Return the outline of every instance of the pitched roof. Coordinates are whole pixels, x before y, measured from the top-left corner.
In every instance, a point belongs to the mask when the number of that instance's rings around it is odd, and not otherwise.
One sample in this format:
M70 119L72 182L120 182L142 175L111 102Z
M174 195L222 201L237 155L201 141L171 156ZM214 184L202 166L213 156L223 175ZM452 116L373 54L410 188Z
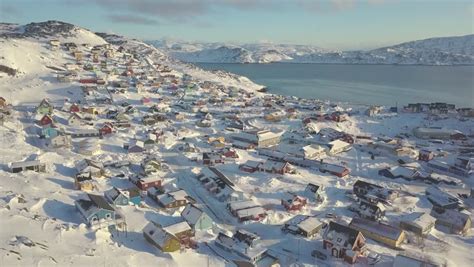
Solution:
M172 238L176 239L176 237L169 233L165 231L161 228L152 223L148 223L143 230L143 233L147 236L157 245L162 249L165 245L167 240L171 239Z
M181 221L183 222L180 222L163 227L163 230L173 235L176 235L183 232L187 231L192 230L190 226L186 221Z
M352 248L357 238L357 236L361 233L357 230L353 229L348 226L340 224L336 222L330 221L329 225L323 236L324 239L333 241L338 243L342 246L347 247L349 244L351 249ZM340 237L341 241L339 242L338 241Z
M196 224L200 217L204 214L205 214L202 210L192 204L188 204L182 212L181 215L189 224L194 225Z
M99 195L87 194L90 200L98 207L109 210L114 211L114 208L106 201L104 197Z

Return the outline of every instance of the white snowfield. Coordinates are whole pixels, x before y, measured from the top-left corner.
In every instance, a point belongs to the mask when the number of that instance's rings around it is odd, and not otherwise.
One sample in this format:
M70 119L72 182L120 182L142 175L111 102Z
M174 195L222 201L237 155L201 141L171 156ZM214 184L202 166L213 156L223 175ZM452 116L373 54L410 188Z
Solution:
M424 193L432 185L418 180L391 179L378 174L378 170L399 165L397 156L376 155L372 156L364 149L368 138L386 140L405 133L410 137L397 139L404 146L434 151L438 160L453 163L461 148L473 147L474 122L472 118L460 120L458 116L450 114L445 119L427 120L428 114L383 112L373 117L364 116L365 106L288 98L256 92L263 87L243 77L223 72L211 73L171 58L155 47L119 36L99 35L75 26L66 34L44 33L40 36L6 37L4 33L21 32L28 26L2 25L0 29L0 64L18 70L14 77L0 71L0 96L12 104L11 115L6 116L0 130L0 266L236 266L234 260L244 258L216 246L215 239L221 231L231 237L240 228L261 237L256 248L264 250L283 266L343 266L348 264L323 249L322 230L310 238L281 231L282 226L297 214L313 216L322 222L336 221L347 224L358 215L347 208L355 201L347 193L359 179L401 192L388 206L383 221L398 228L400 221L417 213L431 213L432 205ZM76 163L87 158L101 177L93 177L90 194L100 195L114 187L119 189L136 188L127 178L143 173L142 162L149 155L155 156L167 166L153 172L149 177L161 177L164 192L184 190L177 199L184 197L209 216L214 223L204 230L192 230L197 248L182 248L171 253L163 252L144 238L142 230L153 222L174 233L189 232L189 226L180 215L185 206L168 209L161 207L150 196L144 196L141 204L116 206L117 213L125 219L126 230L90 229L75 206L75 200L88 198L75 184ZM111 104L88 101L86 105L101 111L90 120L72 128L99 129L107 122L117 122L106 115L107 110L125 111L124 101L137 109L128 114L130 127L116 127L113 133L98 137L72 138L72 146L54 149L46 148L39 136L41 129L36 120L36 108L43 98L49 98L55 108L51 116L58 129L70 130L68 123L69 111L61 110L66 99L86 107L79 79L94 79L94 73L80 68L75 79L69 82L59 82L56 77L67 64L76 64L74 56L63 47L52 51L48 42L57 38L61 44L75 42L84 54L83 64L101 65L89 57L91 47L109 43L117 55L106 60L108 69L117 68L122 73L130 59L124 59L128 49L136 54L135 63L130 63L134 71L158 72L163 76L172 74L173 78L163 80L160 85L152 85L150 80L142 79L145 89L139 90L130 84L125 93L109 93L116 81L129 81L130 77L96 72L107 80L106 88L99 93L114 98ZM271 148L284 153L299 151L288 147L324 146L329 140L305 130L303 119L315 115L315 111L303 107L319 105L329 114L335 111L350 113L347 122L313 121L317 129L333 128L354 137L355 141L350 150L322 156L323 162L349 168L351 173L343 178L319 170L320 159L312 160L313 167L290 165L292 173L247 172L238 167L248 161L265 163L268 158L259 154L257 149L232 148L237 157L225 155L222 163L215 163L219 173L204 181L207 177L198 178L201 173L210 173L202 160L202 152L220 151L221 146L229 148L233 142L232 136L242 131L228 126L236 115L247 130L266 129L282 133L280 145ZM423 239L408 233L410 242L402 245L405 252L441 260L449 266L469 266L474 260L472 230L465 235L453 234L441 227L436 227ZM443 127L460 131L468 136L465 141L448 141L441 144L415 138L411 131L417 127ZM300 210L289 211L280 203L289 193L304 195L308 183L320 185L324 190L324 202L318 203L311 200ZM235 212L240 217L265 215L257 221L240 222L227 208L228 200L219 200L226 192L214 192L214 185L223 183L233 192L228 196L234 201L251 201L255 210ZM474 185L474 176L461 177L446 173L437 173L457 183L436 185L452 195L467 194ZM380 255L378 266L392 266L395 256L401 252L366 237L367 249ZM152 105L164 103L171 112L160 112L168 119L153 125L143 125L142 120ZM46 172L25 171L12 173L10 163L35 160L46 164ZM145 152L129 153L122 145L144 140ZM268 120L263 117L279 108L287 114L278 122ZM464 200L465 213L472 217L473 196ZM37 30L66 25L60 22L47 22L37 25ZM211 127L199 127L195 124L204 118L205 114L210 114ZM85 141L95 145L91 153L80 154ZM327 253L326 261L310 255L314 249ZM368 257L362 255L354 266L367 266ZM189 81L196 86L189 90L183 84ZM178 80L179 89L173 89L173 79ZM152 104L142 103L144 97L151 98ZM157 68L167 66L171 71L162 72ZM426 163L417 160L421 169L425 170ZM159 230L160 240L168 235ZM281 99L286 106L275 104ZM156 133L156 140L147 137ZM290 107L297 111L290 115ZM100 172L103 163L105 170Z
M304 63L370 64L445 65L474 65L474 49L472 45L474 41L474 35L435 38L413 41L367 51L339 51L307 45L276 44L268 43L246 44L205 43L165 40L147 41L172 56L186 62L215 63L269 63L273 62Z

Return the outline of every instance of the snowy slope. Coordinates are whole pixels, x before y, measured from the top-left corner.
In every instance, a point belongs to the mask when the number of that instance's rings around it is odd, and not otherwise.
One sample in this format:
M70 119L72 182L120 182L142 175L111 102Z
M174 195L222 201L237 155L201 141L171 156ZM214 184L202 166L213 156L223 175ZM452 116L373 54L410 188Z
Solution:
M410 64L433 65L447 65L474 64L474 35L465 35L467 36L433 38L403 43L392 46L366 51L341 51L327 50L314 46L263 43L259 44L244 44L239 46L235 45L229 46L224 44L210 43L197 43L173 41L148 41L174 57L187 62L231 63L258 63L281 62L304 63L377 64Z
M25 25L5 24L0 24L0 51L1 59L0 64L17 70L17 75L14 77L8 76L4 73L0 73L0 92L12 100L14 104L22 102L31 102L49 96L55 99L60 99L68 96L67 90L63 84L54 83L54 71L46 66L60 67L62 65L75 62L71 54L67 54L63 51L51 51L47 42L51 39L57 39L61 42L75 42L81 44L86 43L90 45L97 45L106 43L102 38L87 30L70 24L54 21L49 21L40 23L33 23ZM60 88L66 89L61 92ZM53 94L50 92L58 92Z
M32 103L49 96L52 100L60 100L71 97L69 90L79 88L79 85L65 85L55 81L56 72L47 66L63 68L65 64L76 62L72 55L62 50L51 51L48 42L52 39L58 39L61 43L72 42L79 44L86 44L91 46L104 44L108 42L120 44L125 43L130 46L139 47L145 52L151 54L156 60L169 62L181 71L188 71L199 77L244 89L256 91L262 87L243 77L232 74L221 72L217 74L199 69L165 56L163 52L156 48L139 41L125 38L116 35L102 34L97 34L85 29L71 24L54 21L49 21L38 23L31 23L26 25L8 24L4 23L0 24L0 64L18 70L17 75L12 77L0 72L0 93L12 100L13 104L22 103Z
M213 81L223 85L251 91L261 88L246 78L224 72L207 72L192 65L175 60L155 47L116 35L93 33L84 29L58 22L47 22L33 31L24 26L4 25L0 42L0 56L8 65L19 69L19 74L13 77L2 75L0 79L0 94L13 102L14 106L11 116L0 129L0 177L0 266L234 266L209 249L208 243L212 243L218 231L248 230L262 236L262 244L277 253L282 266L344 266L342 261L331 257L322 263L311 256L311 250L322 246L322 237L303 238L283 233L280 228L284 222L295 214L284 210L279 201L288 191L302 192L309 182L321 184L326 188L327 199L320 205L310 204L302 210L301 214L317 216L327 222L326 213L332 213L344 221L355 215L346 208L353 201L345 195L356 179L372 180L388 188L409 190L410 194L402 197L396 204L397 211L390 209L387 216L394 224L401 215L413 212L429 212L431 206L424 195L426 184L382 178L375 174L379 168L396 164L395 159L381 157L371 158L368 153L355 149L337 156L324 158L326 162L348 165L353 171L350 177L343 179L312 169L297 167L298 174L278 175L264 172L244 173L237 167L248 160L266 160L256 152L237 149L240 158L219 166L246 195L251 195L252 199L268 208L268 217L266 221L246 224L238 223L226 209L226 204L212 197L193 175L203 167L201 163L190 161L185 152L158 145L148 152L163 159L172 171L169 175L206 210L216 223L215 229L198 234L198 250L188 249L172 253L162 253L143 238L142 229L151 220L158 222L179 219L178 215L165 212L148 198L142 206L125 206L119 209L127 218L127 234L102 230L92 230L85 227L73 203L85 194L73 188L74 162L89 156L80 155L73 149L46 150L41 147L34 119L33 107L45 96L55 101L67 97L75 101L84 100L78 82L59 83L55 78L55 72L45 65L61 66L76 61L64 50L51 51L46 43L49 38L59 38L64 42L75 39L77 43L101 44L107 42L117 49L119 45L136 53L141 65L149 67L157 63L168 65L177 76L188 74L197 81ZM280 99L300 113L297 119L289 118L279 122L271 122L264 119L263 93L247 98L256 103L246 107L240 103L227 102L220 105L204 105L214 116L212 128L199 128L195 126L196 112L187 112L172 106L171 114L178 111L186 116L182 122L171 121L159 126L171 137L178 127L183 132L192 133L194 137L176 141L180 145L190 142L202 151L214 149L207 141L210 134L229 136L224 118L235 107L243 121L261 128L299 132L302 128L301 119L314 114L314 110L300 109L299 105L323 105L327 111L350 111L359 107L346 104L336 106L322 102L265 95L275 101ZM374 136L393 136L424 124L458 129L465 132L473 128L473 121L461 121L454 117L439 121L426 121L423 114L401 114L394 116L367 117L361 114L352 116L345 122L338 123L330 121L318 122L318 126L338 129L353 135ZM114 101L127 100L140 109L140 113L133 116L131 128L120 130L97 141L102 145L101 151L92 157L100 162L130 160L133 167L114 170L127 175L136 172L144 154L129 154L121 146L149 130L139 122L148 107L139 103L143 96L147 96L158 102L168 98L173 101L180 97L160 88L160 93L131 90L124 95L113 93ZM421 249L409 243L407 249L429 255L438 255L452 262L451 266L468 266L474 259L469 247L474 243L472 235L463 237L434 230ZM7 163L26 159L39 159L47 164L47 173L27 172L9 173ZM131 186L126 178L110 177L96 180L98 189L93 193L100 194L114 186ZM390 266L397 251L370 240L367 246L383 256L382 266ZM52 115L63 128L69 113L57 110ZM208 100L213 96L207 91L199 89L194 92L196 99ZM474 183L471 179L466 179L467 188L442 186L455 192L466 192ZM108 120L103 113L94 120L97 127ZM119 67L125 69L125 61L121 56L111 60L120 62ZM79 70L79 77L90 75L89 71ZM268 54L276 57L283 51L279 50ZM449 143L442 150L452 151ZM116 103L103 108L116 108ZM116 77L108 77L112 82ZM363 263L354 266L367 266Z

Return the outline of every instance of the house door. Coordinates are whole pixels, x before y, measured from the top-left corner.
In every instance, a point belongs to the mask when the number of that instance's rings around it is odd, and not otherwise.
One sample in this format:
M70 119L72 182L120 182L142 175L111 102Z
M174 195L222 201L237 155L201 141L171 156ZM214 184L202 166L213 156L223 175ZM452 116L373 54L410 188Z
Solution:
M333 248L331 252L332 256L335 257L339 257L338 252L339 251L335 248Z

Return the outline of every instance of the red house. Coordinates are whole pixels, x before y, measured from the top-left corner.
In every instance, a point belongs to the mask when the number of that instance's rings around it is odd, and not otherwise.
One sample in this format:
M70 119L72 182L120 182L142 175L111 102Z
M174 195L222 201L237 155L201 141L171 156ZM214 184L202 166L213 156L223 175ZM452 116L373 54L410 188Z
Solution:
M350 264L354 264L357 260L364 250L366 241L365 238L360 231L354 229L344 225L331 221L323 234L323 248L330 253L330 255L336 258L340 258Z
M107 123L99 129L99 131L101 134L102 135L112 134L113 132L113 128L112 124L108 123Z
M147 104L151 103L151 99L147 97L143 97L141 100L142 104Z
M267 160L267 161L259 165L259 171L271 173L280 174L282 175L286 173L291 173L293 169L291 165L287 162L283 162L271 160Z
M339 112L335 112L331 114L331 120L335 121L336 122L340 122L347 121L348 117L348 115L344 113Z
M49 115L45 115L40 119L39 124L39 125L44 126L48 125L53 124L54 121L53 120L51 116Z
M74 103L75 104L72 104L69 110L71 113L77 113L81 111L81 109L78 104Z
M426 150L420 150L419 155L419 160L422 161L429 161L433 159L434 157L434 153L432 151Z
M285 198L281 200L281 204L284 206L287 211L300 211L307 203L307 199L304 197L299 196L294 194L288 194Z
M346 167L332 164L322 164L319 168L319 170L323 173L327 172L334 175L339 177L343 177L347 176L350 172L351 171L347 168Z
M127 70L125 71L120 75L128 77L133 75L133 71L131 70Z
M236 150L232 148L228 148L224 150L223 155L227 158L239 158L239 156L236 151Z
M453 134L449 137L453 140L466 140L466 135L462 133L458 132Z
M204 152L203 155L203 164L206 165L212 165L224 163L224 159L222 155L214 152Z
M141 190L145 191L149 189L150 188L155 187L160 188L162 184L162 179L159 177L153 177L149 176L141 178L134 176L132 177L130 177L129 180L134 184Z
M258 170L259 169L259 165L263 163L256 161L247 161L247 162L239 166L239 169L246 172L252 173Z
M79 82L83 84L95 83L98 81L95 79L89 78L91 79L80 79Z

